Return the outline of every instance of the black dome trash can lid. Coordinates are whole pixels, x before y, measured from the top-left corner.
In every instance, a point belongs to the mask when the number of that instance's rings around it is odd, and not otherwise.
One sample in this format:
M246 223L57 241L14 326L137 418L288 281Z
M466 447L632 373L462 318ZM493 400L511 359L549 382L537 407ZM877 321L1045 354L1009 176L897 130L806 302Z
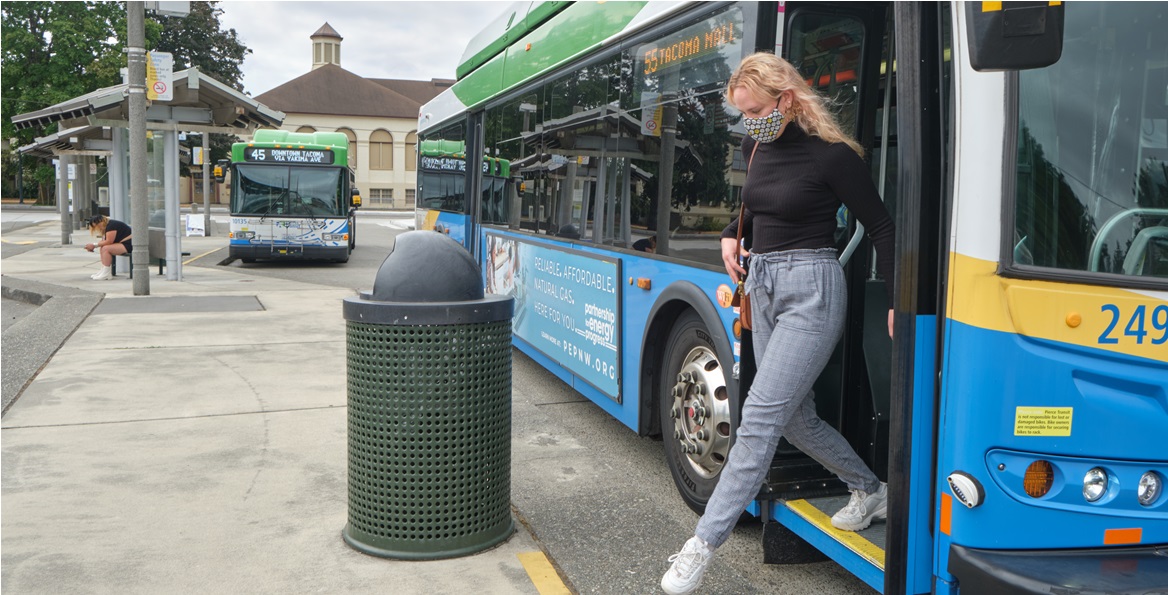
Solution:
M360 298L345 298L344 303L345 319L376 324L403 325L428 324L460 324L476 322L490 322L512 318L513 298L509 296L485 295L480 267L462 245L443 234L425 230L405 232L397 237L393 248L377 272L372 292L360 292Z
M444 234L420 230L406 232L397 237L393 249L382 264L376 276L371 299L389 302L449 302L478 300L484 297L481 269L462 245Z

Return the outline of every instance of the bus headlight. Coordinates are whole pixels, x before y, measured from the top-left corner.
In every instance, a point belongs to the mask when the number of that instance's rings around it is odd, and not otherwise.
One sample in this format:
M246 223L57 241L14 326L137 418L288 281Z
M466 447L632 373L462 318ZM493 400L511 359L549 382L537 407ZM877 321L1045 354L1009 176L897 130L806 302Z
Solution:
M248 239L246 240L254 239L256 235L254 231L236 231L229 234L230 237L236 239Z
M348 237L348 234L329 234L325 233L327 234L322 234L322 239L325 241L347 241Z
M1102 468L1096 467L1091 469L1085 474L1083 482L1083 496L1089 502L1096 502L1106 493L1108 482L1108 474Z
M1150 506L1157 500L1162 490L1163 483L1159 475L1153 471L1148 471L1141 476L1138 486L1137 493L1137 497L1140 504L1144 506Z

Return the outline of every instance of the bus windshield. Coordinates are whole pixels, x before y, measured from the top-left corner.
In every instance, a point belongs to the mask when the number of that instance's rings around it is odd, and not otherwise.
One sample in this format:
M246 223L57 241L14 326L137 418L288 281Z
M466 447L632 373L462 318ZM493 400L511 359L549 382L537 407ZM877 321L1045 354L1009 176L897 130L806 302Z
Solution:
M1015 212L1014 262L1020 265L1136 277L1146 280L1168 277L1168 47L1161 26L1168 12L1163 3L1081 3L1066 12L1064 55L1053 67L1019 72L1019 118Z
M344 168L299 167L241 164L236 167L235 186L232 193L232 214L249 215L319 217L342 216L347 213L343 196Z

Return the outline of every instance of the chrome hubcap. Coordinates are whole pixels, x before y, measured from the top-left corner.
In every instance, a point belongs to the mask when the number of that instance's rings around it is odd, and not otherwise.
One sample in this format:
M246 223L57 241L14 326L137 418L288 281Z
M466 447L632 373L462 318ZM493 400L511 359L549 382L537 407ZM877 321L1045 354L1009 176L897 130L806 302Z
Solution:
M702 477L708 479L717 476L726 461L730 446L731 422L730 402L723 369L710 349L700 346L691 350L685 358L671 390L670 416L673 420L673 435L692 470Z

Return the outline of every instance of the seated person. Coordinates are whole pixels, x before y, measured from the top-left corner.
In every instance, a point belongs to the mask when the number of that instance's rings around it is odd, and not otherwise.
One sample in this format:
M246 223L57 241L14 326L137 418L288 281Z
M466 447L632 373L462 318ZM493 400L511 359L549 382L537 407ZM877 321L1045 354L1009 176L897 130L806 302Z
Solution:
M99 238L98 242L85 244L84 248L90 252L99 249L102 267L99 272L90 277L95 280L106 280L112 278L112 264L114 256L129 254L132 250L131 233L131 227L123 222L111 219L102 215L96 215L88 221L88 229L95 236Z
M656 243L656 235L647 238L643 238L634 242L633 249L638 251L650 253L655 253Z

